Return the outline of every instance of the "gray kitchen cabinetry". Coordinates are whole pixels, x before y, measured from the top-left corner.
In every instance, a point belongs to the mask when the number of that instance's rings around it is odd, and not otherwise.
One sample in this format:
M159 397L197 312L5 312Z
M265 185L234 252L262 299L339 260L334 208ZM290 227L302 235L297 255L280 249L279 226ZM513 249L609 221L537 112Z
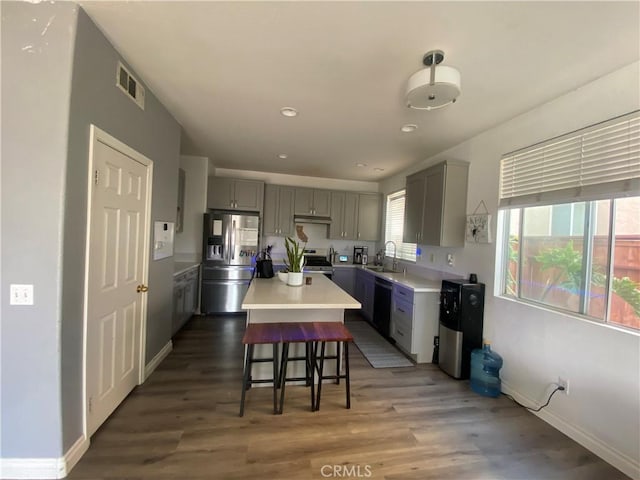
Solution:
M438 335L439 296L438 292L415 292L409 288L398 284L394 284L392 297L390 335L396 342L397 346L419 363L432 363L434 337Z
M331 214L332 222L329 228L329 239L355 240L357 237L358 215L358 194L353 192L337 191L331 192Z
M222 177L209 177L207 197L207 207L213 209L234 210L255 211L262 212L264 192L264 182L260 181L228 178Z
M294 207L295 187L290 187L266 184L264 191L263 234L271 236L291 236L294 232L294 225L293 221Z
M381 205L381 195L376 193L360 193L358 196L358 219L357 240L372 241L378 241L380 237Z
M361 311L363 315L369 322L373 322L374 301L375 289L375 275L363 269L357 268L355 278L355 298L362 304Z
M294 212L296 215L317 216L329 217L331 214L331 191L306 188L295 188L295 195Z
M185 171L181 168L179 168L178 173L178 189L177 208L175 228L175 232L179 233L183 232L184 226L184 219L185 197L186 179L186 175Z
M199 275L199 265L191 269L174 276L173 301L172 330L172 336L185 324L198 309Z
M468 162L447 160L407 177L406 184L405 215L404 219L403 242L414 243L425 245L454 247L464 246L468 173L469 166Z
M350 295L355 297L356 268L350 267L334 267L334 271L332 279L338 286Z

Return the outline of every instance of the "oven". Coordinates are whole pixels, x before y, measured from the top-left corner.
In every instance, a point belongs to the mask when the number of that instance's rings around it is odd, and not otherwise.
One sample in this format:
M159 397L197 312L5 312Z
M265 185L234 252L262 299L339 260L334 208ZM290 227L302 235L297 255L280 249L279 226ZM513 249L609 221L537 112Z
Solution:
M327 253L326 249L321 249L309 248L305 250L305 255L303 271L306 274L324 274L327 278L332 279L334 271L332 263L327 258Z

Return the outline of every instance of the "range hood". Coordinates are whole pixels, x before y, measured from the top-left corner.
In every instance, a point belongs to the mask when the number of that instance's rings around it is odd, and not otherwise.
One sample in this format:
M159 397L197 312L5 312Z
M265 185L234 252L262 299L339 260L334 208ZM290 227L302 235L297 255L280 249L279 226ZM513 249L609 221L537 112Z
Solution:
M308 215L310 216L302 215L295 215L294 219L294 223L301 223L324 224L331 224L333 220L329 217L315 216Z

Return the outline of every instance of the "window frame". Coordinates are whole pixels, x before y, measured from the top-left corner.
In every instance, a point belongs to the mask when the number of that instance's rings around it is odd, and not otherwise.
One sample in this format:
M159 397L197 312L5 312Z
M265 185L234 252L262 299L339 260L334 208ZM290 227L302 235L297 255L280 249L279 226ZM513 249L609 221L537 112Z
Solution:
M393 253L387 249L387 241L393 241L396 245L396 259L414 263L417 263L417 244L389 239L387 236L389 228L389 223L390 217L389 212L390 202L397 199L402 198L406 199L406 188L401 188L386 195L385 208L384 237L384 243L383 250L386 257L392 256ZM393 225L397 228L404 229L404 224L406 208L403 208L403 211L401 221L401 225ZM407 256L407 250L413 251L413 256L409 253Z

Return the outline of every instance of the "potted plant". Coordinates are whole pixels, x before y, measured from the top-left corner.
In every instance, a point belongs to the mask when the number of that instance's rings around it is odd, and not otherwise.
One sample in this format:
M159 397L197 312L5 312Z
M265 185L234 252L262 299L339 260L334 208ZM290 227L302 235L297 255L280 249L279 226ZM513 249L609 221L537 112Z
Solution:
M302 285L303 281L303 275L302 270L304 262L304 245L302 246L291 237L285 237L285 244L287 255L287 259L285 262L288 272L288 278L287 283L288 285L297 286Z

